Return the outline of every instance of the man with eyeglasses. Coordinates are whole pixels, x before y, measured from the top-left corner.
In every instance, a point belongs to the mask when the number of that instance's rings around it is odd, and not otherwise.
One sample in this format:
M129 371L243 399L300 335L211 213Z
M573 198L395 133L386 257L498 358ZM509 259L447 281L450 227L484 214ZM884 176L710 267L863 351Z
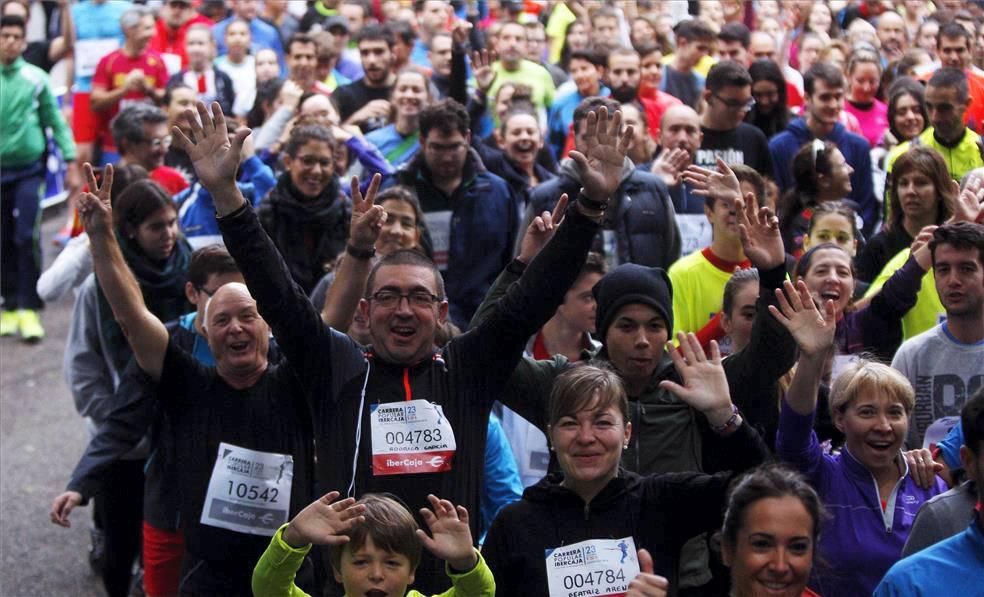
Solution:
M465 108L449 98L424 108L419 117L419 136L420 150L414 158L402 165L395 175L383 184L399 183L414 189L422 207L429 231L422 241L432 253L436 264L446 279L450 318L453 323L464 329L496 277L513 257L513 248L519 226L520 202L503 179L487 171L480 157L471 147L470 119Z
M171 75L188 66L188 59L185 47L185 36L189 28L197 24L205 25L211 28L214 24L210 19L194 10L190 0L167 0L162 7L155 22L155 32L150 42L150 49L158 52L162 55L168 70Z
M430 260L410 250L390 254L373 267L358 308L369 324L373 345L367 349L323 324L319 313L297 287L251 209L235 188L234 174L245 129L239 131L230 149L220 112L216 125L203 104L198 104L202 125L193 124L194 143L177 131L180 146L191 155L200 180L214 195L222 233L277 340L304 387L302 394L314 412L314 429L318 450L317 489L332 487L352 495L385 491L399 495L414 513L427 501L427 493L438 494L479 513L487 418L497 397L522 415L540 421L546 395L538 395L535 402L513 400L500 391L521 358L527 339L548 320L579 273L622 172L632 130L620 134L620 114L610 118L604 107L589 117L586 133L575 157L581 169L582 187L571 208L544 215L534 223L531 234L542 242L564 212L564 218L545 247L528 265L511 262L510 267L526 271L483 323L439 349L434 344L438 326L446 321L448 309L442 277ZM443 565L427 555L416 570L415 588L427 595L447 588ZM353 238L345 256L368 270L374 246L364 238ZM460 217L483 212L481 204L496 197L488 188L477 196L459 197ZM379 291L415 296L412 303L401 296L389 310L378 303ZM434 442L419 442L420 432L408 444L394 443L397 430L404 439L408 432L427 429ZM479 516L470 517L472 532L478 532ZM449 142L440 151L465 151ZM473 228L480 241L487 231ZM381 207L370 208L380 218ZM429 135L422 130L422 146Z
M703 97L706 107L701 117L702 140L694 161L695 165L709 169L715 169L718 157L730 165L746 165L759 172L772 173L773 167L767 139L760 129L743 121L745 116L755 103L751 92L752 80L745 67L736 62L727 60L718 63L708 71Z
M137 164L146 169L150 178L159 184L171 195L175 195L189 186L188 180L177 170L164 165L164 157L170 147L172 139L167 127L167 115L163 110L149 104L139 103L123 109L110 124L114 141L119 150L119 159L117 165Z

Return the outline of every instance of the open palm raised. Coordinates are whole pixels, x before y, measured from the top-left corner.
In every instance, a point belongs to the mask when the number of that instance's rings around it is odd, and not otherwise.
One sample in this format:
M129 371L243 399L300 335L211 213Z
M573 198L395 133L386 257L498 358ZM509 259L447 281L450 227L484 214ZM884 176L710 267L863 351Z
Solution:
M172 127L174 145L188 155L199 179L203 185L217 200L216 205L221 214L225 211L219 203L220 198L236 189L236 174L239 167L243 142L252 131L244 126L237 130L231 141L229 136L225 117L218 103L214 101L211 106L211 114L204 103L200 101L196 103L197 115L189 109L183 113L191 131L190 137L176 127Z
M630 147L633 134L633 126L628 126L625 131L621 131L621 111L616 111L613 115L609 115L607 107L603 106L596 111L589 112L585 121L585 131L575 151L571 151L569 155L574 161L581 179L583 193L591 200L603 203L614 193L620 182L626 155Z

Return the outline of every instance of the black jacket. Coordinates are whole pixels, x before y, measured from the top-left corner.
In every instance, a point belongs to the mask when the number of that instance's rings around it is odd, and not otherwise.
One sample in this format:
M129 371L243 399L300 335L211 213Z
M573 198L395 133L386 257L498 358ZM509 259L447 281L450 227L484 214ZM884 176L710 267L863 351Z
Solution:
M499 394L521 357L528 338L550 318L579 273L598 226L572 208L553 238L529 266L519 283L514 285L480 326L458 337L417 364L388 363L344 334L327 327L301 287L291 281L289 271L247 204L238 211L219 220L226 246L239 265L262 316L270 325L284 354L302 385L312 413L317 452L317 479L319 495L333 489L359 496L367 492L391 492L400 497L415 514L426 504L429 492L466 507L471 512L479 513L488 417L496 398L528 418L545 408L546 394L521 402ZM374 475L369 414L375 404L402 401L421 398L440 405L455 432L457 448L449 471L385 476ZM415 588L428 595L449 588L443 565L426 553L416 573ZM480 516L473 516L470 523L473 537L479 537Z
M667 268L680 257L681 241L675 218L675 211L664 182L652 174L637 171L627 158L621 182L614 196L604 228L615 232L617 263L634 263L651 267ZM530 192L524 226L542 212L552 210L561 194L567 193L571 202L575 200L582 187L572 160L562 162L558 176L538 185ZM595 250L603 250L603 241L599 237Z
M636 549L646 548L653 557L654 572L670 580L670 595L676 594L680 549L691 537L719 528L722 521L728 485L734 475L764 462L768 453L760 437L750 426L742 425L729 437L720 439L721 449L729 453L734 466L733 471L709 475L697 473L674 473L643 476L622 470L588 505L572 491L561 485L562 473L549 476L525 491L522 500L505 507L493 522L485 541L482 552L496 579L496 594L503 596L547 597L549 593L544 562L546 550L591 539L618 539L633 536Z
M258 213L264 229L274 241L277 249L287 263L294 280L309 294L346 245L351 214L351 201L341 193L337 177L332 181L319 197L311 200L302 198L290 180L290 174L285 172L279 178L276 186L261 204Z

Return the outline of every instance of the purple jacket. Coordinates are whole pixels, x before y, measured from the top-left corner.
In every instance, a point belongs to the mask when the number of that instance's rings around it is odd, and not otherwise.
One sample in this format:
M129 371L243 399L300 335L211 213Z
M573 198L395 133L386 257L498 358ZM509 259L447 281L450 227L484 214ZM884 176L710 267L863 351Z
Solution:
M826 597L869 596L890 567L901 558L902 549L920 506L930 498L945 491L946 487L941 479L936 478L934 487L927 490L918 487L910 476L905 459L900 457L904 472L882 511L876 482L870 472L844 448L839 455L833 456L824 453L813 430L814 415L800 416L783 401L776 441L776 457L801 471L817 491L830 517L822 525L817 555L810 584L813 590Z

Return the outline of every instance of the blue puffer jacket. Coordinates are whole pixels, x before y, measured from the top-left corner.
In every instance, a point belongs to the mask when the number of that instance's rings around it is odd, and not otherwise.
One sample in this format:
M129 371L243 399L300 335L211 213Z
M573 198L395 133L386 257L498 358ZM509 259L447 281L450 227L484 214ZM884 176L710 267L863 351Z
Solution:
M821 529L817 562L810 583L811 588L824 596L849 596L870 595L890 567L901 558L902 549L911 530L916 514L923 503L946 490L945 484L937 477L932 489L919 488L910 475L904 458L900 457L903 474L887 502L883 511L876 481L866 467L848 452L846 447L836 456L824 454L813 428L814 415L800 416L783 401L776 441L776 456L800 471L817 491L831 518L826 521Z
M179 207L179 226L193 248L197 249L210 244L223 244L216 219L214 202L212 196L199 182L196 182L173 198ZM253 156L242 162L240 180L237 185L247 201L255 208L276 184L276 179L271 168L262 162L260 158Z
M838 122L831 133L824 139L837 146L847 162L854 170L850 177L852 191L845 197L852 200L860 206L860 215L864 223L863 232L866 237L871 237L879 217L879 206L874 193L869 143L864 138L849 132ZM775 171L775 179L782 194L793 185L792 164L794 156L802 146L814 138L803 119L799 117L790 123L785 130L772 138L768 144Z
M444 275L452 322L464 330L496 277L512 259L521 211L519 200L503 179L487 171L477 153L470 147L461 182L451 195L447 195L432 182L430 173L421 154L399 168L395 175L385 178L383 187L401 184L415 190L428 223L429 229L422 242L433 254ZM450 222L445 242L434 237L442 232L436 229L434 218L439 219L442 212L450 212ZM437 250L443 242L447 243L447 253Z
M652 174L637 170L630 159L626 158L621 181L604 224L604 229L614 231L618 263L634 263L650 267L660 267L666 269L681 256L681 241L675 218L675 211L664 182ZM572 203L582 187L573 161L566 158L561 165L559 175L535 187L531 192L525 220L527 224L538 214L553 209L561 194L566 193ZM595 245L595 250L603 250L604 242L599 238Z

